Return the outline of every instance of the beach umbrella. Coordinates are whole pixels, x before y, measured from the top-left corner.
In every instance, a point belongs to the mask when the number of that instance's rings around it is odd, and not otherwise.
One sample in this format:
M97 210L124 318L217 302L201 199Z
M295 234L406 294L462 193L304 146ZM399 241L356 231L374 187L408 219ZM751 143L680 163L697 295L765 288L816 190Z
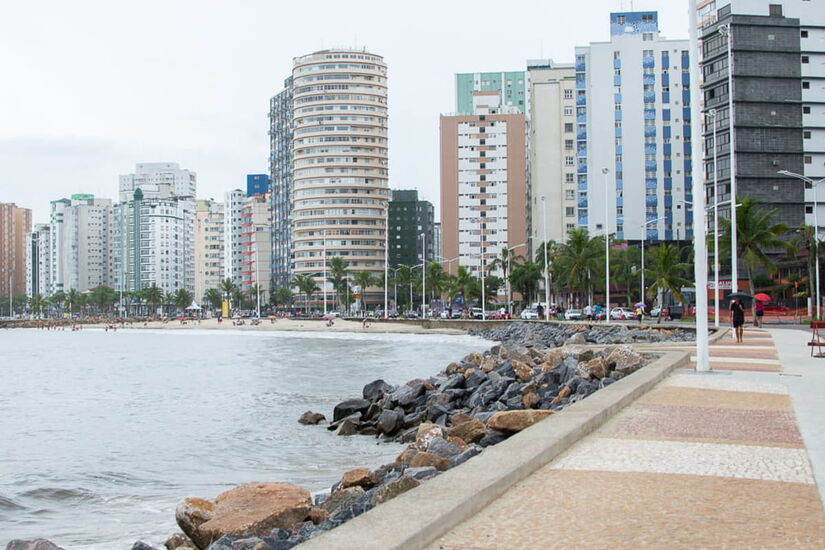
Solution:
M641 302L634 304L634 307L642 307L642 308L646 307L646 304L644 302Z
M771 300L770 296L764 293L759 293L754 296L754 299L760 301L764 301L766 302Z

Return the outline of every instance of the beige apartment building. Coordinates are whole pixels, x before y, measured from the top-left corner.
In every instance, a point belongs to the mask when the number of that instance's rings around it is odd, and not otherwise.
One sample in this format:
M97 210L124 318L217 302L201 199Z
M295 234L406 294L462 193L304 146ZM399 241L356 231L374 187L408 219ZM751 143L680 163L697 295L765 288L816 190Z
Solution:
M0 203L0 296L17 296L25 294L26 290L26 234L32 231L32 210L18 207L13 203Z
M293 126L293 187L291 221L293 249L292 273L312 275L331 300L332 289L324 276L325 260L339 255L347 262L349 271L368 270L380 276L385 266L386 221L389 196L388 176L387 99L387 68L382 57L362 50L321 50L295 59L292 76Z
M455 273L458 265L466 265L475 275L483 265L488 274L502 275L500 269L492 271L486 268L506 248L513 248L516 254L527 254L527 175L526 122L524 113L517 107L504 104L501 90L473 90L472 94L473 102L473 113L441 116L440 123L441 241L442 254L451 273Z
M197 200L195 208L196 212L195 225L195 300L199 303L203 301L204 293L211 288L218 288L223 277L224 273L224 204L210 200Z

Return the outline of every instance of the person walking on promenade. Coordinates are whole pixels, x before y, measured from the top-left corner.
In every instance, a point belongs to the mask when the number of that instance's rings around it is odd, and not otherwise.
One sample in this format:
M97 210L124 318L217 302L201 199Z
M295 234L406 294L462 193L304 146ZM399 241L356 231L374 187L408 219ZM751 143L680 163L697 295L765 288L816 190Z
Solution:
M734 301L730 304L732 325L735 333L737 343L742 343L743 339L743 327L745 320L745 310L740 297L736 297Z
M761 328L763 323L764 309L764 305L761 300L756 300L755 307L755 326Z

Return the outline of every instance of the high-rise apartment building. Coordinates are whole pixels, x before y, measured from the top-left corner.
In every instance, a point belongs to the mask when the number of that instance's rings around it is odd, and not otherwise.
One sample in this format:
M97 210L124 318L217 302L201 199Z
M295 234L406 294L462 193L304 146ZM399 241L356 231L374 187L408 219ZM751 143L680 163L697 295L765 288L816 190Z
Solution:
M155 284L167 293L173 293L182 288L195 293L195 208L196 176L194 172L180 168L177 163L143 163L136 166L136 173L120 176L119 203L114 207L113 226L112 278L114 290L135 291Z
M270 100L270 164L272 236L272 284L274 288L289 287L292 276L292 242L291 229L292 191L293 125L292 78L291 76L284 81L284 89Z
M692 237L692 190L690 110L689 47L687 40L667 40L659 35L657 12L624 12L610 14L611 41L576 48L576 124L577 226L588 229L592 235L615 234L618 239L640 240L643 235L649 240L683 240Z
M576 140L576 80L575 69L572 64L557 64L548 59L528 60L529 104L529 204L528 215L531 240L526 247L514 250L514 254L526 256L545 240L564 241L568 231L577 227Z
M16 296L26 294L26 251L27 245L26 236L32 229L32 214L30 209L20 208L13 203L0 203L0 296Z
M195 234L195 290L194 299L200 302L204 300L204 293L209 289L219 287L224 275L224 204L210 200L196 200Z
M518 112L526 113L528 102L528 95L529 89L526 75L524 71L464 73L456 74L456 114L473 114L475 107L473 97L473 92L499 92L502 106L511 107Z
M100 286L112 286L111 260L113 207L111 199L96 199L93 195L83 194L75 194L69 199L61 199L50 202L50 244L49 248L50 288L47 294L73 289L81 293Z
M270 176L266 174L248 174L247 179L246 194L248 197L256 195L262 195L269 192L270 188Z
M44 297L49 296L51 292L51 259L50 248L51 244L49 224L35 224L34 228L26 237L27 246L26 253L26 296L31 297L35 294L39 294Z
M244 242L243 235L245 231L243 216L243 207L246 203L246 195L241 189L235 189L225 193L224 204L224 278L229 279L237 286L241 286L243 279L242 271L243 267L242 242Z
M757 198L766 209L777 210L773 220L796 228L803 224L814 225L814 196L818 203L817 221L825 219L825 190L820 186L815 190L801 180L779 175L778 170L787 170L817 181L825 176L825 12L821 3L804 0L717 0L700 7L700 14L705 14L702 32L702 59L705 124L704 131L706 184L709 204L714 203L714 140L716 157L716 181L720 204L720 217L730 217L731 179L733 175L737 197Z
M389 227L390 247L389 258L390 266L395 267L401 265L414 266L422 263L422 261L431 262L436 259L436 253L437 241L434 229L434 207L429 201L419 200L417 190L393 190L389 208Z
M518 105L507 105L501 90L481 90L473 88L470 92L473 107L472 114L441 115L440 124L441 243L442 254L447 260L458 258L457 262L450 262L448 269L454 273L458 265L465 265L475 273L488 264L505 248L515 247L527 242L527 187L526 118Z
M362 50L321 50L294 59L292 76L293 130L291 212L290 217L292 256L291 269L293 273L315 276L325 293L333 291L323 277L324 257L342 256L351 271L367 270L378 275L384 271L388 201L387 67L382 57ZM366 300L377 299L377 293L366 291Z

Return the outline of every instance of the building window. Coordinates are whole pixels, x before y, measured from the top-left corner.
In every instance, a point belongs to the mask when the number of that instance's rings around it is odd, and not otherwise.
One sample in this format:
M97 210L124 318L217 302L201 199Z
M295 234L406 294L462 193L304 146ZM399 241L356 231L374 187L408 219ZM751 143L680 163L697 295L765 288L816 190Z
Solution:
M575 215L575 208L573 207L566 207L565 209L565 213L566 217L574 217Z
M563 111L565 116L572 116L573 114L573 107L569 106L565 106Z
M616 60L620 59L620 51L615 51L614 50L613 55L614 60Z
M624 15L618 15L617 18L617 24L622 25L624 25L626 21L626 19Z
M571 123L565 123L564 129L566 133L572 133L573 131L573 124Z
M575 183L575 175L572 173L566 173L565 176L565 183Z
M803 138L806 139L811 139L811 131L803 131Z
M804 164L812 164L812 157L810 156L804 156Z
M565 149L572 149L573 147L573 140L571 139L567 139L569 140L565 140Z
M808 38L808 31L806 30L802 30L801 33L801 38Z
M809 62L809 56L805 55L801 56L801 63L804 64L808 64Z
M563 93L564 95L564 99L569 100L573 99L573 90L571 89L565 89Z
M565 190L565 200L575 200L575 191L571 189L567 189L569 190Z
M803 114L809 114L811 113L811 109L810 106L803 106Z
M643 41L652 41L653 39L653 33L647 32L649 33L643 33Z
M564 165L567 166L573 166L574 164L574 158L571 156L565 156L564 161Z
M808 81L803 81L802 84L802 88L805 89L810 89L810 82Z

